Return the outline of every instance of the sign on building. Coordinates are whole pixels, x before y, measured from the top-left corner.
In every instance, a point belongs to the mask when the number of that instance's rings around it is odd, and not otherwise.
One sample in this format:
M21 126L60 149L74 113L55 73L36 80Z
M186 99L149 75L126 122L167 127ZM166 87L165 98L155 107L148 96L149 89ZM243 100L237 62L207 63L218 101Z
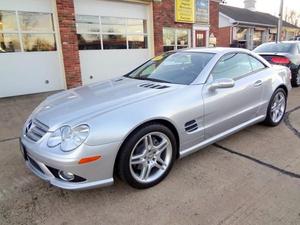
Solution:
M209 0L196 0L196 22L202 24L208 25L209 23Z
M175 3L175 20L176 22L189 23L194 23L195 21L195 0L176 0Z

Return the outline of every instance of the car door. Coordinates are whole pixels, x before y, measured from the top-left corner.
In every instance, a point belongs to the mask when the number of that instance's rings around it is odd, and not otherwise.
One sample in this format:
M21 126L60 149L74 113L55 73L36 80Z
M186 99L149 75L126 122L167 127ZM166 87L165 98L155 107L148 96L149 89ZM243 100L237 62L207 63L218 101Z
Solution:
M204 101L205 135L205 140L227 131L249 121L253 120L257 117L257 113L261 104L261 100L263 92L263 81L258 73L254 72L248 54L240 53L232 53L225 55L221 58L212 71L203 89L202 93ZM225 78L229 78L235 81L234 87L228 88L222 88L212 89L211 87L212 83Z

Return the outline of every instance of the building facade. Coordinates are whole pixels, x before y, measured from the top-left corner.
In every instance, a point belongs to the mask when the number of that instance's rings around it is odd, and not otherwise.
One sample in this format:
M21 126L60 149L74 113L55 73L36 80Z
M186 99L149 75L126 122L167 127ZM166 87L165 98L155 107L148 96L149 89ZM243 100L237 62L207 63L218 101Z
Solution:
M251 50L263 43L275 41L277 34L278 18L269 14L255 11L255 1L251 0L247 0L245 3L245 8L241 8L233 7L225 5L220 5L219 20L219 27L220 25L219 34L219 38L220 40L219 45L223 47L228 47L234 42L238 42L240 47L243 47ZM300 33L300 28L288 23L283 20L282 41L289 40L296 36ZM247 9L248 6L251 10Z
M165 51L174 50L183 48L216 45L218 40L218 30L219 0L135 0L129 1L85 0L11 0L9 1L0 1L0 97L20 95L71 88L104 80L123 75L150 58ZM190 8L185 10L191 10L194 17L190 17L188 11L181 11L180 4L190 4Z

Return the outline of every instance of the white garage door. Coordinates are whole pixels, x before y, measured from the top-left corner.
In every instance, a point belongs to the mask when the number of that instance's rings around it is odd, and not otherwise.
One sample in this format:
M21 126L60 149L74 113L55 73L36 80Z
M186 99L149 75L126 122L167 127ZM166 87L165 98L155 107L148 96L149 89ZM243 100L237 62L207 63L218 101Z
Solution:
M81 71L83 84L88 84L96 81L100 81L126 74L140 64L152 57L151 36L152 31L150 29L150 5L143 4L113 1L87 0L75 0L76 21L79 44L80 53Z
M4 97L18 95L49 91L56 90L64 88L64 82L57 49L57 36L54 28L52 7L52 0L11 0L7 1L1 0L0 3L0 97Z

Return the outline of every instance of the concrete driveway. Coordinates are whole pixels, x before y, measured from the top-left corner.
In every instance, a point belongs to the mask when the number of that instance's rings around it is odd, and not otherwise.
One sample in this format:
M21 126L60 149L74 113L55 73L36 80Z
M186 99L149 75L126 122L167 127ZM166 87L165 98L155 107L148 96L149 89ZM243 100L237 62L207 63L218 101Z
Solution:
M147 190L135 190L118 180L114 186L94 190L75 192L61 190L51 186L33 175L26 168L19 150L18 138L21 127L25 119L37 104L45 98L48 94L43 94L4 99L0 99L0 224L54 224L58 225L79 224L173 224L230 225L282 225L287 224L300 225L300 133L300 88L292 90L289 100L289 112L280 127L272 128L256 125L236 134L217 144L206 148L186 158L177 161L173 169L167 178L157 186Z

